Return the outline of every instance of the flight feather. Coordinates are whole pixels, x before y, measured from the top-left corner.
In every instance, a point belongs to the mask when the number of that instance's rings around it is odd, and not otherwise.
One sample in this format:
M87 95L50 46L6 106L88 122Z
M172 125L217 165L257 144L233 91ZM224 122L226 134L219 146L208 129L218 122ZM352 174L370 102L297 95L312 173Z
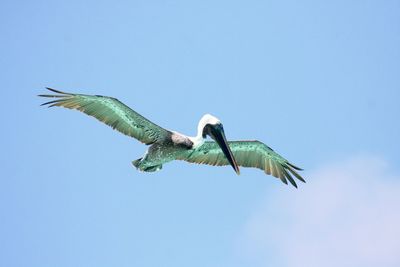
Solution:
M304 183L306 181L298 174L297 170L302 170L289 162L262 142L258 141L229 141L228 144L237 162L237 164L243 167L249 167L261 169L266 173L278 178L286 184L288 180L293 186L298 187L293 177L293 176ZM198 148L190 150L184 155L180 159L188 162L202 164L217 166L230 165L217 143L211 141L207 141Z
M161 140L170 132L155 124L139 114L115 98L105 96L77 94L67 93L50 88L46 88L56 94L42 94L41 97L55 98L57 99L41 104L50 107L57 106L71 109L75 109L95 118L124 134L135 138L145 144L151 144Z

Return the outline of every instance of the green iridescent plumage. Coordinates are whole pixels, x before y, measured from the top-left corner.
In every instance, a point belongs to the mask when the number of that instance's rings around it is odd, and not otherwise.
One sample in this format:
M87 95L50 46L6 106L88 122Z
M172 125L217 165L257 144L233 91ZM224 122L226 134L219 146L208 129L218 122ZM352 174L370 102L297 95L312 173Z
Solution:
M304 183L306 181L295 171L301 169L293 165L262 142L258 141L229 141L228 144L239 166L257 168L262 170L266 173L281 179L281 181L287 184L287 179L293 186L297 187L297 186L291 174ZM196 149L190 150L183 154L179 159L187 161L192 163L205 164L216 166L220 166L229 165L229 163L216 142L208 142L208 141Z
M168 131L153 123L128 107L117 99L115 98L97 95L93 95L75 94L67 93L50 88L46 89L59 94L57 95L40 95L38 96L57 98L57 100L50 101L41 105L47 105L50 107L59 106L71 109L75 109L94 117L104 123L124 134L135 138L145 144L150 144L162 139L168 134Z
M256 141L226 141L222 125L218 119L211 115L207 114L200 120L197 137L189 137L176 132L167 130L155 124L139 114L115 98L97 95L88 95L67 93L53 89L46 88L57 94L44 94L39 96L57 99L42 104L51 107L56 106L79 110L93 117L126 135L133 137L146 144L151 145L143 157L132 162L135 167L141 171L150 172L161 170L163 164L175 160L182 160L193 163L206 164L215 166L232 165L239 175L239 170L237 166L257 168L262 170L266 173L276 177L286 184L288 179L293 186L297 187L294 177L303 182L306 181L296 172L301 169L290 163L262 142ZM203 142L206 133L219 142Z

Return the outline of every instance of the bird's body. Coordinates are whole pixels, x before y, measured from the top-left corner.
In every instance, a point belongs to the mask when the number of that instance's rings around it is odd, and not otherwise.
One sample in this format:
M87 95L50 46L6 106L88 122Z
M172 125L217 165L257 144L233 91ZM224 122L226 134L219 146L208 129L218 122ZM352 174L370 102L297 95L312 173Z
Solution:
M134 166L140 170L149 172L156 171L161 169L163 164L177 159L179 155L183 155L187 151L191 150L193 146L193 142L187 137L182 135L177 136L174 132L165 137L165 139L158 142L151 144L144 156L141 158L132 162Z
M45 103L42 105L59 106L71 109L76 109L96 118L124 134L135 138L143 143L150 145L144 156L131 163L142 172L153 172L162 169L162 165L173 160L182 160L193 163L206 164L216 166L231 165L239 175L239 166L258 168L280 179L287 184L287 179L293 186L297 187L292 175L304 182L304 180L295 170L302 170L290 163L263 143L258 141L227 141L222 124L216 117L208 114L204 115L198 124L196 137L190 137L177 132L165 129L155 124L131 109L115 98L96 95L70 94L53 89L46 88L58 95L40 95L38 96L56 98L56 100ZM204 141L207 135L217 141Z

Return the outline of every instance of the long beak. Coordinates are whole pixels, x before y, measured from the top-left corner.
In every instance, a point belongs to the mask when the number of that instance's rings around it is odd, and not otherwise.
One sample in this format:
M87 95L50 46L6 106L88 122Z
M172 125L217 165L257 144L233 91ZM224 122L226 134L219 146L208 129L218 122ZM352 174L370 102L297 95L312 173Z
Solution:
M228 160L230 164L239 176L240 172L239 168L230 148L226 139L224 131L221 125L212 125L209 130L210 130L209 133L210 137L214 139L218 144L222 150L224 154Z

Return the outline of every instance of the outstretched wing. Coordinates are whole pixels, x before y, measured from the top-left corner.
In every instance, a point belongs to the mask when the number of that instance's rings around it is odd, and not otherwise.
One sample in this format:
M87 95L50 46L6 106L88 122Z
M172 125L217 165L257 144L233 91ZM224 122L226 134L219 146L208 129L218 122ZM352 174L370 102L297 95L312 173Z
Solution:
M287 184L287 179L293 186L297 187L296 183L293 178L292 175L302 182L306 182L296 171L301 169L293 165L262 142L256 141L228 141L229 145L238 165L245 167L251 167L260 169L269 174L281 179L281 181ZM205 164L216 166L230 165L228 161L224 155L221 149L216 142L208 141L196 149L190 150L179 160L184 160L192 163Z
M169 133L169 131L153 123L128 107L117 99L115 98L97 95L90 95L66 93L50 88L46 89L58 94L42 95L38 95L42 97L57 98L56 100L50 101L41 105L48 105L48 107L58 106L70 109L75 109L85 113L112 127L113 128L124 134L135 138L145 144L151 144L166 137Z

